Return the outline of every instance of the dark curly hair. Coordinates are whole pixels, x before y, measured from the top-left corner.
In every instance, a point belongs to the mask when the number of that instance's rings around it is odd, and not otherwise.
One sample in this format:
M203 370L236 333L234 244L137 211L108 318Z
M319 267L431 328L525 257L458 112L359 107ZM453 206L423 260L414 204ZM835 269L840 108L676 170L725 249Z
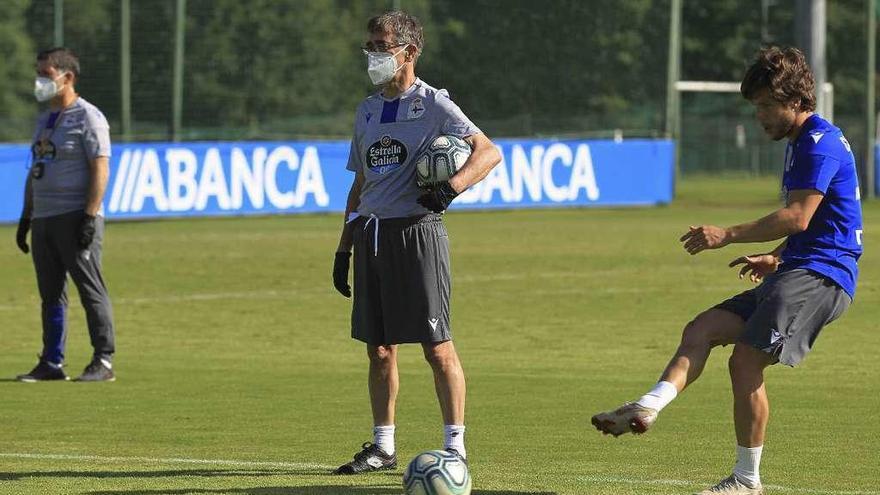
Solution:
M741 94L748 100L752 100L760 90L767 88L772 98L781 103L795 106L801 111L814 111L816 107L816 100L814 92L815 86L814 76L802 52L796 48L790 47L768 46L759 51L752 65L748 68L741 84Z

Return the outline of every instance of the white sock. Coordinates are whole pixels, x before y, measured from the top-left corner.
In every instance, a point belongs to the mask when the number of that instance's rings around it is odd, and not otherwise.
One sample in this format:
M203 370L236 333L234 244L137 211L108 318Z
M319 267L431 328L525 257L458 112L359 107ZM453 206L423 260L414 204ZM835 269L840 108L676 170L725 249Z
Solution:
M740 482L750 486L750 488L754 488L760 485L760 480L759 467L763 446L750 448L737 445L736 449L737 459L734 469L733 474Z
M466 458L467 456L464 444L465 425L444 425L444 449L451 448L456 450L462 457Z
M644 407L660 411L670 403L677 396L678 392L677 388L672 383L665 381L660 381L646 394L637 400L636 403Z
M381 448L386 454L393 455L395 452L395 425L390 425L386 426L374 426L373 430L374 436L374 444Z
M112 369L112 364L109 360L101 358L100 361L107 369Z

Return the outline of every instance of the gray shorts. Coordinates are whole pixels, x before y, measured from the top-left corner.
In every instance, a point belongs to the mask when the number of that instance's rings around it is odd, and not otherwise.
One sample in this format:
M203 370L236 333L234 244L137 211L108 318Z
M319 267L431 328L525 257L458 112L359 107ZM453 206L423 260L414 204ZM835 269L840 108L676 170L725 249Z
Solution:
M406 343L430 343L452 340L449 316L451 285L448 235L439 215L429 214L416 217L385 219L360 217L353 223L354 269L352 324L352 338L374 345L386 345Z
M746 328L739 340L767 353L777 361L789 366L796 366L809 352L823 327L838 318L851 305L851 298L843 289L827 277L805 269L795 269L769 274L758 287L739 294L714 307L729 311L741 317L746 323Z

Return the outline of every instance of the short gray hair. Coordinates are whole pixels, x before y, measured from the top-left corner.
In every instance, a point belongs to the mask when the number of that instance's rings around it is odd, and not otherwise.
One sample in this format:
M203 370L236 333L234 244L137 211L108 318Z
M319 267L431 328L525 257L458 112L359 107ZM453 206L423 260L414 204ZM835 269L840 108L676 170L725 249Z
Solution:
M414 45L420 54L424 45L423 29L421 23L416 17L399 10L385 12L380 15L372 17L368 22L367 29L369 33L386 32L391 33L394 37L397 43Z

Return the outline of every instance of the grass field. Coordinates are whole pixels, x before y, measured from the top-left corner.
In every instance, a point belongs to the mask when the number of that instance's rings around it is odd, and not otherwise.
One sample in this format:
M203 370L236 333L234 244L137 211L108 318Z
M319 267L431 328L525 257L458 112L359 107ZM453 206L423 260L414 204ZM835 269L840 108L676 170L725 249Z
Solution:
M15 249L13 227L0 228L0 494L170 495L175 494L345 494L380 495L400 493L401 472L348 478L327 476L327 469L349 459L363 441L371 440L364 348L349 338L350 302L333 291L329 273L341 220L337 215L122 223L108 226L104 268L114 302L118 329L117 382L110 384L18 384L11 378L33 367L39 347L39 303L31 263ZM690 258L676 241L690 223L729 224L754 218L776 206L776 181L686 180L673 206L647 209L587 209L449 214L446 220L452 241L454 277L453 326L468 380L467 439L476 495L690 493L729 474L733 459L732 402L726 368L730 348L716 350L702 379L664 411L654 429L643 437L604 438L589 426L589 415L638 396L657 379L690 316L748 286L726 265L733 257L761 250L757 246L735 246ZM880 495L880 283L880 262L873 252L870 232L880 223L880 202L865 207L867 243L857 301L843 318L827 329L804 364L795 370L776 367L767 372L772 413L762 471L768 494ZM441 447L442 430L430 372L417 346L402 349L397 444L402 461L422 450ZM91 356L83 314L76 302L71 309L68 372L78 374Z

